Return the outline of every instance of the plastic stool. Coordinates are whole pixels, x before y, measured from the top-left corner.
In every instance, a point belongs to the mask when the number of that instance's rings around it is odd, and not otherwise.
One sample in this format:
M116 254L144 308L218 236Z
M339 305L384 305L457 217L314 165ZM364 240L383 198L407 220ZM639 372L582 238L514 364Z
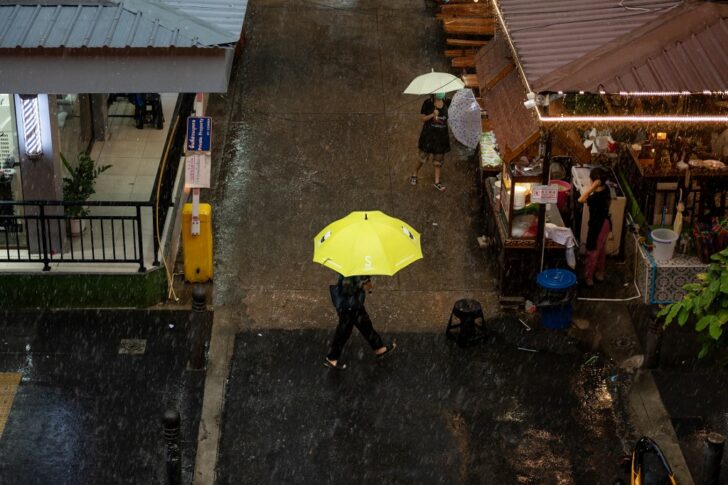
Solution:
M460 299L454 305L447 326L445 334L450 339L456 340L460 347L465 347L469 345L480 341L485 338L484 316L481 304L478 301L470 299ZM458 336L454 336L453 329L459 328ZM453 323L454 318L460 322Z

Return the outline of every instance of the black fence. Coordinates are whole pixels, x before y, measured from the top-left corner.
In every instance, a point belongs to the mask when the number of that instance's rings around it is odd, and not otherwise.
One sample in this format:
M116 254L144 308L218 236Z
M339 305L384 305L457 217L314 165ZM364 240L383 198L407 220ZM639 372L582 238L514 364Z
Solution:
M43 271L49 271L53 263L75 263L138 264L138 270L142 273L145 269L145 248L151 235L152 266L159 265L159 251L160 239L169 210L173 207L174 187L180 159L184 151L186 131L186 120L192 111L194 102L194 94L181 94L178 98L165 143L163 154L150 197L148 201L97 201L75 202L46 200L24 201L0 201L0 262L19 263L43 263ZM79 211L68 208L83 206L83 215L73 215Z
M68 262L81 263L138 263L140 271L145 271L144 236L143 217L152 215L151 202L120 202L90 201L83 203L56 201L0 201L0 207L12 206L12 215L0 215L0 262L43 263L43 271L50 271L52 263ZM90 215L72 216L66 213L68 207L83 205L89 211ZM158 238L153 233L153 264L158 266ZM106 210L113 214L102 214Z

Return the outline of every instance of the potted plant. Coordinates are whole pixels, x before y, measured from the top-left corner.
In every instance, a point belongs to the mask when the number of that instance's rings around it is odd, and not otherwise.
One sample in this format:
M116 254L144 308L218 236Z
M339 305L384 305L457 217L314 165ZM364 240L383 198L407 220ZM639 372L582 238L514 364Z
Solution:
M96 163L87 152L83 151L78 154L76 163L72 165L61 152L60 156L61 160L68 174L63 180L63 197L65 202L86 202L95 192L94 185L96 180L100 174L109 169L111 165L96 166ZM83 231L82 218L88 216L89 212L87 208L82 205L70 205L65 207L66 214L71 217L70 224L70 232L72 236L78 236Z

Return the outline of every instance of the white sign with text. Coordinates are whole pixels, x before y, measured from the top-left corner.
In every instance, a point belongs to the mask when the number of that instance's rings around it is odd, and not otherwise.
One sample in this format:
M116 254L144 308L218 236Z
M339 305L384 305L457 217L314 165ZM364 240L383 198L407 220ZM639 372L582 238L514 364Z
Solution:
M211 158L209 154L205 153L196 153L185 156L185 186L189 188L210 188L211 170Z
M531 202L535 203L546 204L553 204L557 203L559 190L558 186L554 185L534 185L531 189Z

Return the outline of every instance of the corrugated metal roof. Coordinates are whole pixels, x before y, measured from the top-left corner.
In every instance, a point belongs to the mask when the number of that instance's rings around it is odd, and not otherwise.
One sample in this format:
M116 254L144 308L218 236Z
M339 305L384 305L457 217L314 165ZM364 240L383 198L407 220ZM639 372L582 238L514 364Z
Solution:
M595 92L602 89L610 93L644 91L680 91L701 92L705 90L724 91L728 89L728 6L714 3L697 3L675 9L651 23L599 48L583 58L539 79L533 88L539 91L574 91L581 90Z
M77 48L83 47L94 48L107 47L111 48L176 47L210 47L235 43L239 37L213 25L180 12L169 6L142 0L124 0L116 4L55 5L43 4L32 5L26 4L0 5L0 48L54 48L58 47Z
M669 10L684 2L673 0L571 0L551 0L547 1L519 0L496 0L529 84L535 83L541 77L581 57L600 46L609 42L652 21Z
M686 91L697 92L705 90L718 91L728 90L728 23L722 17L713 25L700 32L668 46L660 53L640 64L632 65L603 84L605 90L609 92L628 91Z
M239 37L240 35L248 4L248 0L159 0L176 9L189 15L203 20L211 24L219 27Z

